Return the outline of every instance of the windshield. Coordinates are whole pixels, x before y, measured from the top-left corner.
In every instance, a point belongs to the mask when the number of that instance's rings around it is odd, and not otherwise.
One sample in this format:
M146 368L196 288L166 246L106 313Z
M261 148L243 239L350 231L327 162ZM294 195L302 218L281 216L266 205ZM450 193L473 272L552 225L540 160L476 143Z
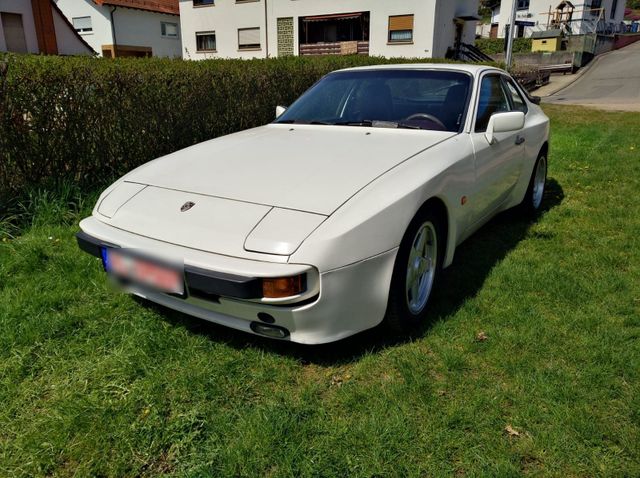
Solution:
M281 116L277 119L276 123L326 124L335 125L420 129L459 132L464 120L471 81L470 75L460 72L437 70L363 70L338 72L327 75L303 95Z

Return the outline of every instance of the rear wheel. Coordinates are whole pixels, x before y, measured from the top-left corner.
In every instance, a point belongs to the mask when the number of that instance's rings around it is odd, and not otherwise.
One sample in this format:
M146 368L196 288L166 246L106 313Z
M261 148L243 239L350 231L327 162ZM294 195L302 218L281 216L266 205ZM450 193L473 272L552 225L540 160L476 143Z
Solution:
M441 217L428 210L418 213L411 223L402 241L394 268L387 311L385 321L391 329L401 332L410 330L423 322L428 310L427 306L433 289L439 277L441 271L444 251L444 241Z

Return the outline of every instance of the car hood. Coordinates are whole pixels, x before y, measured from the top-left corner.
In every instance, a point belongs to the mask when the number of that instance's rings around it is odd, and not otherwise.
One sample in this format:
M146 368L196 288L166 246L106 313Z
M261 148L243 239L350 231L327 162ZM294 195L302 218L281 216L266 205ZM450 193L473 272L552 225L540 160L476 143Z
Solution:
M184 192L324 215L329 215L370 182L406 159L455 135L449 132L423 131L357 127L271 124L198 144L148 163L128 174L125 178L127 182Z

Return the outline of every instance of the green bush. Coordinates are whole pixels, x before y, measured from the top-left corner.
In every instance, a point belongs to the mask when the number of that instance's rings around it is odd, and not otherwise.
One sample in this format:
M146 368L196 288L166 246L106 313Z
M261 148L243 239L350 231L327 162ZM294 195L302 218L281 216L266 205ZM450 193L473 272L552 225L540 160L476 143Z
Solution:
M111 60L75 57L5 55L0 58L0 214L11 198L27 197L27 192L72 183L85 192L102 186L135 167L152 159L208 139L267 123L273 119L276 104L287 105L327 72L344 67L410 61L359 56L311 58L292 57L266 60L208 60L199 62L159 59L127 59Z
M475 46L480 49L484 53L490 55L499 54L504 52L505 43L505 39L501 38L481 38L475 40ZM526 53L531 52L532 43L531 38L514 38L513 51L515 53Z

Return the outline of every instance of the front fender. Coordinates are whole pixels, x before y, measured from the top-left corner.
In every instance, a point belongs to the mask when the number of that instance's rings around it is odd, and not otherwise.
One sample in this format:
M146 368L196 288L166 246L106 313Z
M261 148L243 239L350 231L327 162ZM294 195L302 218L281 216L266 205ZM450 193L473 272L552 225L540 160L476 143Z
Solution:
M460 199L470 192L475 176L472 144L467 135L460 134L400 164L375 180L356 194L324 222L314 233L310 235L290 258L290 262L312 264L321 271L328 271L364 260L398 247L410 222L420 207L431 198L439 198L446 205L449 222L449 234L445 259L445 266L451 263L457 240L469 219Z

